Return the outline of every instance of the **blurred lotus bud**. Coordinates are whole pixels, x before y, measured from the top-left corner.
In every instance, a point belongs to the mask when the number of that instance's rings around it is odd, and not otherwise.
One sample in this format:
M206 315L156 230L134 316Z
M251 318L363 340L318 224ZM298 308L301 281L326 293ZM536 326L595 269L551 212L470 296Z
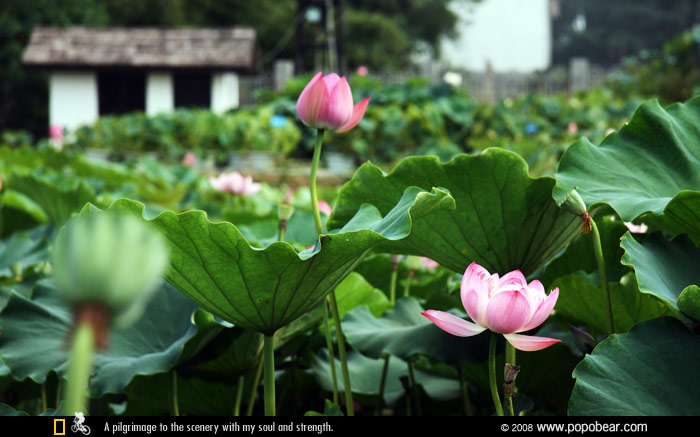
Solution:
M289 220L293 214L294 210L294 207L288 204L278 204L278 219L279 221L283 221L285 222Z
M568 124L567 128L568 132L573 135L575 135L578 131L578 126L576 122L572 121Z
M12 275L17 281L21 281L23 277L23 267L21 263L22 262L16 262L10 265L10 270L12 274Z
M160 233L136 217L105 212L90 216L78 216L63 227L58 235L53 255L53 263L56 281L62 295L79 311L82 305L97 305L106 310L116 323L127 324L140 316L147 302L155 291L168 264L168 253L166 243Z
M196 161L196 156L192 151L188 151L183 158L182 162L185 167L191 168L195 165Z
M569 212L577 216L583 215L587 210L585 204L580 196L575 189L572 189L565 197L559 206Z
M356 74L359 76L367 76L367 75L369 72L368 68L365 66L364 65L357 67L356 72Z
M569 327L573 335L575 343L577 347L582 353L586 354L590 354L593 350L596 345L595 339L588 333L580 329L570 325Z

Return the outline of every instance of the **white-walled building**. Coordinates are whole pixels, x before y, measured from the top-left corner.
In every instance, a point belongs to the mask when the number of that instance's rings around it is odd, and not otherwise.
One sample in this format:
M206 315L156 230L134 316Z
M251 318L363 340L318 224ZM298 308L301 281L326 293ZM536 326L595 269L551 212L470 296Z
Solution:
M499 73L530 73L547 69L551 65L552 47L551 0L486 0L479 3L453 1L450 6L459 18L457 38L443 40L441 46L441 60L445 68L481 72L485 71L489 62L493 71Z
M207 29L95 28L70 27L66 28L36 28L23 55L24 65L50 70L49 114L50 124L73 130L81 125L93 123L100 116L141 110L150 115L171 111L179 107L203 107L221 113L239 106L239 74L251 73L255 68L255 30L246 28Z

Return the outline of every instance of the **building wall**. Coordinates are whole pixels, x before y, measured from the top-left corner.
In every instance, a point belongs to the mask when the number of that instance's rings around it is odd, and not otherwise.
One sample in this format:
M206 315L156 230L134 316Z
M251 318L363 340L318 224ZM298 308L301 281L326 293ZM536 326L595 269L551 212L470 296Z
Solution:
M173 76L171 72L150 72L147 74L146 87L146 115L153 116L162 113L172 112L174 108L174 89Z
M211 110L218 113L222 113L239 106L239 79L237 74L233 72L218 72L212 74L211 105Z
M97 77L95 72L87 71L53 71L50 76L49 109L49 117L50 125L58 125L72 131L81 125L93 123L98 117L98 96Z
M459 16L458 37L453 40L444 39L441 45L441 62L447 68L455 68L473 71L485 71L489 61L494 72L514 72L527 73L547 69L551 63L552 37L549 0L486 0L476 4L468 2L453 2L450 7Z

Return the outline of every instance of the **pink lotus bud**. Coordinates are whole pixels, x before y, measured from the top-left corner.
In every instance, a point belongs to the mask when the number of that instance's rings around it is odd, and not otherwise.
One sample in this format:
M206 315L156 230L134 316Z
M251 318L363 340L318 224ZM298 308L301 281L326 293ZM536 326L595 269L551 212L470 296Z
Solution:
M303 90L297 102L297 111L303 123L311 128L333 130L339 133L348 131L357 125L364 115L370 98L363 99L353 107L353 101L351 89L345 77L340 77L334 73L324 76L319 71Z
M365 66L358 66L356 70L356 74L363 77L367 75L369 72L368 68Z
M552 312L559 294L558 287L546 295L542 284L537 279L528 284L522 273L518 270L513 271L500 278L496 273L492 275L480 265L473 263L466 270L461 283L461 299L466 311L475 323L469 322L449 313L433 310L429 310L422 313L440 328L453 335L465 337L476 335L488 329L501 334L517 349L525 351L541 350L561 341L556 339L518 334L520 332L531 330L542 324Z
M578 127L576 123L572 121L572 122L569 123L567 128L569 133L573 135L577 133L578 131Z
M186 154L183 158L183 162L182 160L183 165L190 168L193 167L196 161L196 157L194 153L190 151L186 153Z
M329 217L331 215L332 211L331 207L330 206L326 201L320 200L318 204L319 211Z

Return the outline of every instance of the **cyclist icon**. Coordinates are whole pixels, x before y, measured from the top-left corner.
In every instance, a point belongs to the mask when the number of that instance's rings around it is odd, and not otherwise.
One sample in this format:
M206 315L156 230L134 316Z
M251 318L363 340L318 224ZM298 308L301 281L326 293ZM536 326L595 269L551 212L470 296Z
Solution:
M90 434L90 430L89 426L85 425L84 426L85 418L82 412L76 412L75 415L74 421L71 427L71 431L74 433L81 432L86 436Z

